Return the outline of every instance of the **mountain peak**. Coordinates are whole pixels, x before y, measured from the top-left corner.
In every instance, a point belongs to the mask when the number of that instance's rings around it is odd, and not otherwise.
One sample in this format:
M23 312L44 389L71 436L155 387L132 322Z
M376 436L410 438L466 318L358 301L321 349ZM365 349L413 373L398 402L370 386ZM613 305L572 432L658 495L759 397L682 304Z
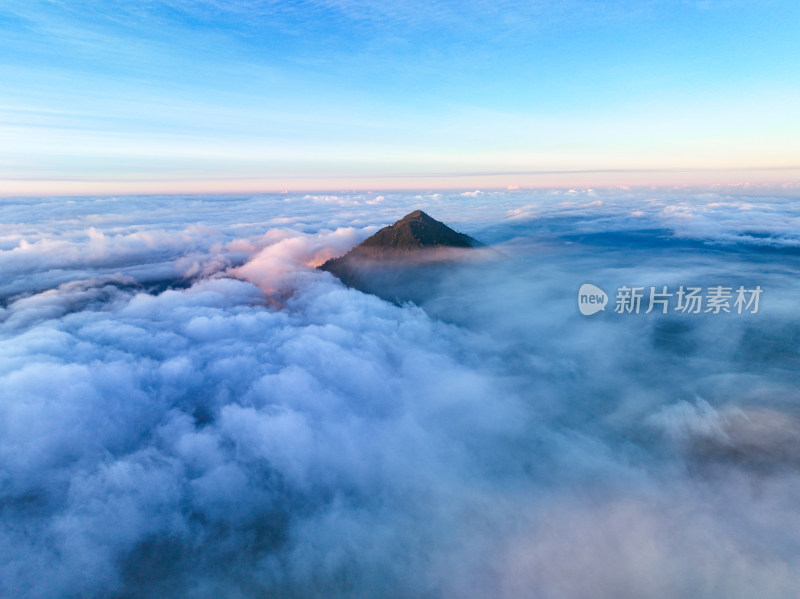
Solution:
M354 257L385 257L403 255L410 251L446 248L469 248L482 247L483 244L469 236L458 232L419 209L408 214L391 225L385 227L348 252L343 258L349 256Z
M411 220L423 220L434 221L434 219L420 209L418 209L408 214L394 224L405 222Z
M467 235L456 231L420 210L415 210L391 225L385 227L342 256L328 260L318 268L332 273L349 286L390 298L396 297L398 293L386 291L396 287L399 281L409 281L422 274L420 268L451 264L466 257L464 251L485 247L482 243Z
M422 249L433 249L446 247L461 248L470 248L482 245L471 237L455 231L443 223L431 217L421 210L415 210L393 224L382 229L366 240L358 247L365 248L370 248L370 253L381 252L401 252Z

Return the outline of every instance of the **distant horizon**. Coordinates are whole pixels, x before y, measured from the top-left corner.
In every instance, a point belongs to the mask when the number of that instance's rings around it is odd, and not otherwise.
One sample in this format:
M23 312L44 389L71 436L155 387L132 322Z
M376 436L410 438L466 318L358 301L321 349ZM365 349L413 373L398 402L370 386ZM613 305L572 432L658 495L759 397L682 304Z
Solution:
M657 187L698 188L719 187L800 188L800 166L794 167L776 167L716 169L688 168L650 169L606 169L465 174L414 175L387 177L307 177L261 178L256 177L202 180L168 179L146 181L96 180L92 181L63 179L32 181L7 179L0 190L0 198L47 196L90 196L100 194L127 195L220 195L250 193L259 194L358 192L363 193L430 191L463 191L478 188L487 191L504 191L581 188L640 188Z

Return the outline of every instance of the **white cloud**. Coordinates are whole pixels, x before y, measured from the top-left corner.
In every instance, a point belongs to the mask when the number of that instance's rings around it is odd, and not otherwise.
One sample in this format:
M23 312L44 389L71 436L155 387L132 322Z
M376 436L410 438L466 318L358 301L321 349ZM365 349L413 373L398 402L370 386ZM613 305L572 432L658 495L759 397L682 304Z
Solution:
M735 201L658 194L650 204L625 191L597 191L599 204L561 206L562 193L550 192L497 194L474 221L469 197L386 195L379 206L274 201L274 197L192 200L189 223L184 206L153 198L150 221L136 199L102 203L79 199L55 217L47 200L27 207L27 221L5 214L0 262L15 270L0 311L0 595L39 597L381 596L513 597L625 595L671 597L711 588L707 596L788 596L795 592L798 469L796 354L792 339L798 286L789 254L774 270L745 252L725 254L716 243L734 240L780 252L796 238L786 224L799 214L793 200L750 198L753 210L740 211ZM449 269L435 285L423 280L428 298L421 306L392 304L347 288L312 266L347 249L377 228L418 207L487 241L516 241L515 259ZM572 302L577 286L590 276L597 284L694 282L712 276L751 277L765 288L763 318L581 318ZM686 201L701 224L691 230L664 217L664 207ZM709 252L671 252L650 244L665 237L674 242L709 241ZM164 275L189 277L173 289L147 289L142 282ZM747 235L755 226L769 237Z

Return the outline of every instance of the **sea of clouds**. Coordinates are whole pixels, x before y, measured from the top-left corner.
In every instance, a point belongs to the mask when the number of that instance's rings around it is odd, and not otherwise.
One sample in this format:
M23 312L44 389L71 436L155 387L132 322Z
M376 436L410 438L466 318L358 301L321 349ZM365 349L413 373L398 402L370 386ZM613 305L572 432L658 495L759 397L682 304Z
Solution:
M790 598L800 595L800 304L800 200L794 190L581 190L546 191L179 197L21 198L0 201L0 597L282 597ZM503 251L503 260L454 267L425 288L419 303L390 303L347 287L314 267L417 208ZM758 314L615 314L613 292L622 285L721 285L764 288ZM589 318L577 312L577 289L589 281L611 295L609 308Z

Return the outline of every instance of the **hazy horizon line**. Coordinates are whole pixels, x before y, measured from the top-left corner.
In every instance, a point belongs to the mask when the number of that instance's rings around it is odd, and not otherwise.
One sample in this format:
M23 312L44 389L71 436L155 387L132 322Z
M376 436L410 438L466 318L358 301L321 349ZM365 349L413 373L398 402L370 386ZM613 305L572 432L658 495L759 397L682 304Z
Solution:
M472 189L477 186L492 190L536 189L582 187L612 188L619 187L771 186L786 187L800 186L800 165L793 166L729 167L690 167L535 170L384 174L376 175L298 175L223 177L175 177L155 179L17 178L0 180L0 197L61 196L89 196L97 194L142 195L162 194L167 195L193 194L280 193L325 192L339 191L358 192L382 191L391 192L433 190L439 191ZM795 177L787 178L774 175L796 172ZM506 181L498 182L497 177L509 177ZM736 178L725 176L737 173L741 176Z

